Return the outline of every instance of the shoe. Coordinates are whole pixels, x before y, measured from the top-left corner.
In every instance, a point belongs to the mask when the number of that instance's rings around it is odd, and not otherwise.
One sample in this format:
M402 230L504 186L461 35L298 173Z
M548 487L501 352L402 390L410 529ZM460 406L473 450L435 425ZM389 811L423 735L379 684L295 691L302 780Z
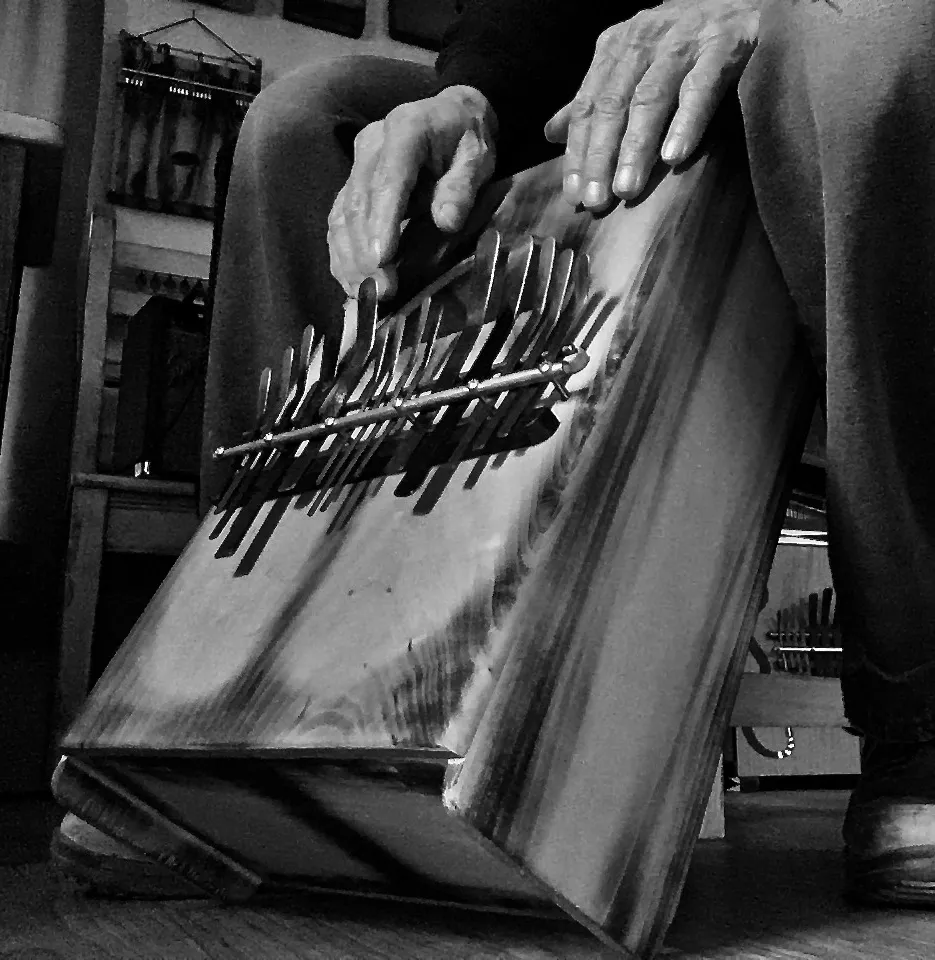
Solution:
M62 875L88 895L121 899L150 899L205 898L205 892L165 866L139 853L131 847L113 839L74 815L67 814L52 839L50 851L52 861Z
M935 908L935 743L905 744L886 743L866 738L861 753L861 778L850 800L843 827L845 863L845 895L860 904Z

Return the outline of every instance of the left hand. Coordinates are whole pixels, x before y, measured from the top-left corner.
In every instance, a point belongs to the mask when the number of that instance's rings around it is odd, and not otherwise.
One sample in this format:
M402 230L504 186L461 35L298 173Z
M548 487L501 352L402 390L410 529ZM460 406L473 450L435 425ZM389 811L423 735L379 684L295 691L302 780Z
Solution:
M566 142L564 162L564 196L569 203L597 211L607 208L615 195L622 199L634 199L641 193L658 158L673 166L686 161L698 146L710 120L729 87L740 76L757 44L761 0L668 0L604 31L598 39L592 63L575 99L560 110L546 125L545 135L552 143Z

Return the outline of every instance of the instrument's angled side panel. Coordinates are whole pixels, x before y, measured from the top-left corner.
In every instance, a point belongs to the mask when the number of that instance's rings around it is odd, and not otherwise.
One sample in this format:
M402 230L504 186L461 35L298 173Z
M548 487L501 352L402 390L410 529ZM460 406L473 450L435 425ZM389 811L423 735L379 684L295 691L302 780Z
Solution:
M796 335L790 301L753 208L744 170L731 171L714 156L695 185L667 246L662 249L659 281L648 295L623 374L614 382L568 488L547 556L530 575L509 619L510 638L494 690L464 759L445 794L449 806L525 870L552 890L558 902L602 936L643 957L658 947L673 912L703 811L736 683L740 649L753 626L758 597L774 546L787 471L800 452L814 399L813 384Z

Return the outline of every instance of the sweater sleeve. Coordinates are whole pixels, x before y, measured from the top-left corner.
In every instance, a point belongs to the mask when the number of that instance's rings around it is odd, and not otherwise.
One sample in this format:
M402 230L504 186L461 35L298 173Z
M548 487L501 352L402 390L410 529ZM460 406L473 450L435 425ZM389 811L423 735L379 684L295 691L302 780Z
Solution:
M436 64L437 90L460 83L479 89L492 104L499 122L498 153L498 174L505 174L548 158L562 150L546 142L542 131L547 120L574 96L590 65L597 37L604 28L627 19L647 4L624 0L614 5L587 0L466 0L462 13L445 34Z

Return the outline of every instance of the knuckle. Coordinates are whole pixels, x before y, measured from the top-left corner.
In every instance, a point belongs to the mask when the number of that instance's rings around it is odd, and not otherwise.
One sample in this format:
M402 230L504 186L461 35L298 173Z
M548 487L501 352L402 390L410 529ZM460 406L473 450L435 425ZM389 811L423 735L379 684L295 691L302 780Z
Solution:
M670 99L669 90L665 84L657 80L648 80L644 79L637 86L632 99L632 106L637 107L653 107L665 105Z
M601 117L615 117L625 113L630 103L630 98L621 91L608 90L601 93L601 95L595 100L593 108L595 114Z
M605 53L611 48L615 46L620 36L621 28L621 24L615 24L605 29L599 34L595 44L595 50L601 53Z
M347 193L345 200L344 208L345 216L358 217L362 215L367 211L368 205L368 197L365 191L360 189L353 189Z
M355 153L369 149L380 136L381 122L377 122L368 124L357 133L354 139L354 143Z
M587 120L591 117L594 111L594 105L593 101L589 96L579 95L572 101L570 113L571 119L578 122Z

